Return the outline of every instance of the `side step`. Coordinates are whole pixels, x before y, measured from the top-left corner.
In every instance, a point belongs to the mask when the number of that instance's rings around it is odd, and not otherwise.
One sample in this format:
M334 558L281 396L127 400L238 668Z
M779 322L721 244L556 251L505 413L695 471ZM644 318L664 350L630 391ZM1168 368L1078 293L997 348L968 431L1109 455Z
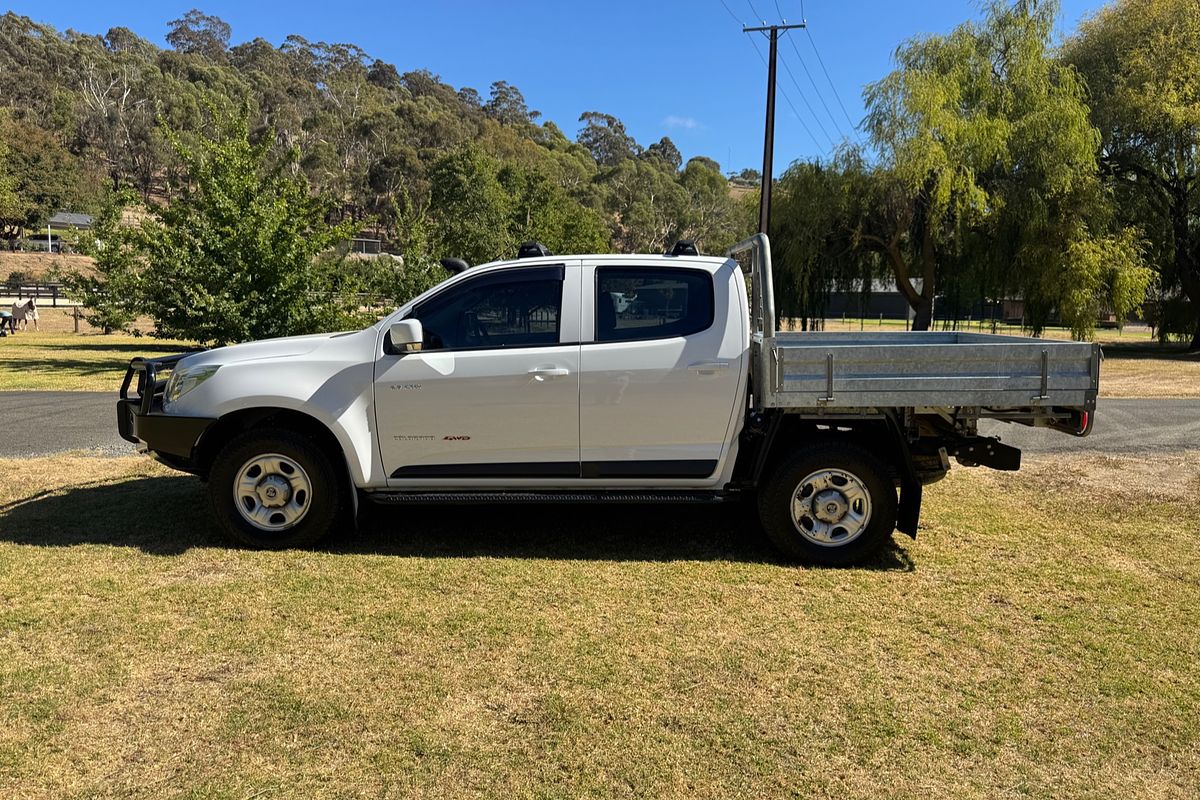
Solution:
M366 496L376 503L384 505L451 504L513 504L532 503L625 504L713 504L733 499L731 494L720 492L684 491L639 491L633 490L587 491L566 490L550 491L503 490L481 491L400 491L386 490L365 492Z

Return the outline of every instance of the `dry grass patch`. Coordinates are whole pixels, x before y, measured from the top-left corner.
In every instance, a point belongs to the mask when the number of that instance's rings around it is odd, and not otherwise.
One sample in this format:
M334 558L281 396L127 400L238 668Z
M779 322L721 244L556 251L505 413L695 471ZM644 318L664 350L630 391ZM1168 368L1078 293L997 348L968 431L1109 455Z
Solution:
M187 343L121 334L101 335L77 335L62 333L25 331L9 337L0 338L0 391L29 390L116 391L131 358L141 355L156 355L180 352L190 347Z
M1179 398L1200 398L1200 353L1188 353L1180 346L1111 344L1104 347L1105 359L1101 368L1101 396L1112 397Z
M48 281L56 271L90 274L94 273L94 260L87 256L75 254L53 254L32 252L24 253L5 252L0 250L0 283L7 281L11 273L18 272L23 273L30 281Z
M867 569L816 570L778 564L753 530L746 508L427 509L374 519L362 533L339 535L321 552L260 553L231 548L212 529L199 483L141 459L76 456L1 462L0 507L0 797L468 797L726 797L730 796L945 797L1191 797L1200 792L1200 639L1194 633L1200 581L1197 547L1200 471L1194 453L1185 460L1036 458L1020 475L959 470L930 491L920 540L903 539Z

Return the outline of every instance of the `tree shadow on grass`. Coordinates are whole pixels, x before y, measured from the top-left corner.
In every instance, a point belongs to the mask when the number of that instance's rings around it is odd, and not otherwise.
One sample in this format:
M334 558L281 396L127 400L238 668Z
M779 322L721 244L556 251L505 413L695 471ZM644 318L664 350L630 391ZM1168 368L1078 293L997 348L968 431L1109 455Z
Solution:
M1161 345L1155 342L1112 342L1103 344L1103 351L1106 358L1111 358L1115 360L1167 360L1189 362L1200 362L1200 353L1188 352L1186 343L1172 343Z
M120 359L106 360L91 360L64 358L6 356L0 351L0 368L7 369L19 374L46 373L63 374L78 376L116 375L114 386L118 383L128 364L127 360Z
M133 355L146 355L157 356L187 352L199 352L202 348L183 345L166 345L149 338L143 343L128 343L80 342L75 340L31 343L21 340L19 335L11 341L14 345L23 344L29 347L54 351L127 353Z
M571 506L565 505L422 506L393 509L366 505L357 531L346 525L316 548L333 554L362 554L431 558L468 558L567 559L607 561L727 561L784 564L762 535L750 504L730 503L716 506L624 505ZM151 555L175 556L197 547L235 548L213 522L202 483L188 476L164 476L80 486L62 492L46 493L0 506L0 541L26 545L65 547L92 544L135 547ZM880 571L913 571L916 567L909 553L895 539L875 559L859 568Z

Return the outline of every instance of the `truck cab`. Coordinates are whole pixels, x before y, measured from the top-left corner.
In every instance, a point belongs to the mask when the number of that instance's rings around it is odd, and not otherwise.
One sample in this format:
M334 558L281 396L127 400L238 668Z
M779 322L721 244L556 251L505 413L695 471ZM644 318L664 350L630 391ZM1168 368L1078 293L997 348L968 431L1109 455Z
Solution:
M473 268L384 322L374 373L374 406L383 469L390 487L588 487L600 480L617 489L644 486L711 488L727 482L735 454L748 369L749 334L746 314L729 314L726 309L747 307L745 284L735 262L721 257L633 256L543 257ZM418 320L422 332L420 350L400 350L389 337L393 322Z

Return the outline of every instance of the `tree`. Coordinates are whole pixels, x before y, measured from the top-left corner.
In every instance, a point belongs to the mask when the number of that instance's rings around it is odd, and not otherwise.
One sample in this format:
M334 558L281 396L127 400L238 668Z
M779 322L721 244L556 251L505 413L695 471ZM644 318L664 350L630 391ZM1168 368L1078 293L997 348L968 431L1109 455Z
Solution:
M93 258L93 271L88 273L76 271L62 276L69 292L85 309L84 315L89 324L99 328L105 333L128 330L137 318L143 305L144 263L139 251L138 231L121 223L122 212L134 202L130 194L120 194L108 203L95 218L92 229L80 233L78 244L80 251Z
M504 81L498 81L491 84L489 101L483 106L484 113L501 124L514 126L531 125L541 114L528 108L521 92L514 86Z
M89 206L96 190L82 174L77 162L53 135L29 123L0 117L0 142L6 151L0 163L0 235L12 246L25 228L37 226L55 212L76 205L78 200Z
M605 209L615 221L614 240L619 250L626 252L664 252L668 245L679 238L680 221L687 195L677 181L675 173L645 159L625 159L599 176L605 188Z
M431 170L432 193L431 198L431 211L438 222L436 243L447 256L461 257L474 265L513 254L517 243L510 230L510 222L513 216L513 199L499 180L500 163L474 146L467 146L438 160Z
M1158 275L1166 321L1178 317L1180 324L1172 331L1169 322L1162 330L1190 337L1190 350L1200 351L1200 102L1200 6L1188 0L1119 0L1086 21L1064 47L1063 60L1078 69L1089 87L1092 121L1101 133L1100 159L1104 175L1116 194L1116 207L1124 222L1154 233L1147 257Z
M13 233L18 229L27 214L22 200L17 191L16 183L6 167L7 147L2 139L0 139L0 237L8 239L11 247L15 240Z
M679 150L670 138L665 136L658 142L650 145L645 152L646 158L657 158L665 164L669 166L674 170L680 169L682 162L682 156Z
M227 51L232 30L230 25L218 17L204 14L196 9L192 9L182 17L168 23L169 29L165 40L176 50L183 53L194 53L215 60L222 58Z
M933 300L943 286L1020 290L1035 333L1039 333L1054 309L1073 318L1080 313L1079 298L1061 279L1075 267L1079 253L1113 248L1133 235L1113 230L1100 189L1096 156L1099 135L1089 123L1083 89L1074 71L1051 58L1050 45L1056 3L1021 0L1011 7L995 0L987 8L982 24L965 23L946 35L910 40L897 52L898 69L867 89L868 129L883 161L857 194L865 200L857 210L856 238L886 256L897 285L915 311L914 329L929 329L933 314Z
M840 153L833 163L794 162L776 183L772 221L772 255L775 280L776 310L780 317L799 320L801 327L807 331L824 318L830 292L837 289L847 292L857 289L866 295L869 291L874 278L882 275L878 255L873 250L855 246L853 224L854 210L869 179L869 169L858 152L851 150ZM758 199L756 194L749 197L756 213Z
M585 207L568 195L547 170L538 168L528 169L512 166L501 170L500 180L512 197L511 238L516 241L538 241L546 245L552 252L567 253L591 253L604 252L610 247L609 234L603 218L596 211Z
M623 123L614 116L590 111L582 114L578 121L585 123L578 135L578 142L590 151L597 164L603 167L610 167L639 154L640 148L632 137L628 135Z
M399 89L402 85L400 75L396 67L389 63L376 59L371 65L367 73L367 82L381 88L391 90Z
M961 26L947 36L932 36L908 41L896 52L897 70L866 88L867 128L882 158L871 202L860 217L859 239L883 252L892 266L896 285L915 312L914 330L927 330L931 327L938 274L938 251L950 249L956 229L988 209L986 191L977 183L978 165L990 165L1002 156L1003 125L979 108L989 87L982 71L989 66L978 49L978 33L970 24Z
M737 207L729 192L727 181L721 173L717 162L705 157L691 158L677 180L684 193L684 202L679 217L679 227L675 234L678 239L694 239L705 251L718 252L750 234L753 229L748 222L737 214Z
M719 163L715 160L706 156L695 156L688 160L688 166L695 164L701 165L708 170L715 173L720 174L721 172Z
M731 175L731 180L736 183L747 185L758 185L761 181L761 173L757 170L750 168L745 168L737 173Z
M184 167L187 183L178 196L141 227L137 244L144 261L143 310L154 319L156 335L217 344L330 330L355 323L356 308L351 286L342 285L333 265L321 262L318 256L351 236L355 227L350 224L331 225L326 222L332 200L312 193L304 177L293 174L294 151L273 159L270 136L252 144L244 118L219 117L215 135L200 135L195 145L186 145L175 132L164 132Z

